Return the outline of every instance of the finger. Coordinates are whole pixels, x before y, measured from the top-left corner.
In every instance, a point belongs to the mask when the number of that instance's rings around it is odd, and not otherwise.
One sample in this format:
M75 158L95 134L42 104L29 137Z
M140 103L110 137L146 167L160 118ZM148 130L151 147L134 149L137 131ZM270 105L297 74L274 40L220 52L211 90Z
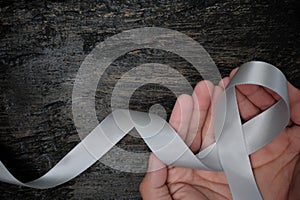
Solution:
M276 102L274 98L267 92L261 87L257 85L252 85L248 84L250 85L238 85L237 88L239 91L257 107L261 110L263 111L270 107L271 106Z
M267 92L264 88L257 85L247 84L243 85L239 85L236 87L239 92L240 93L244 95L248 100L261 110L265 110L271 106L277 101L274 99L279 97L273 92L273 94L269 89L268 91L270 92ZM232 79L236 72L237 72L238 68L235 68L230 74L230 78ZM272 93L274 96L274 97L271 95ZM247 103L248 105L250 104L248 103Z
M148 168L148 172L145 176L140 185L140 191L142 198L146 200L157 199L167 200L172 199L169 193L169 192L168 188L166 184L167 178L167 169L165 165L153 154L151 154L149 160Z
M181 137L184 141L186 139L187 133L189 129L189 126L193 111L193 99L190 95L182 94L184 95L180 95L177 100L173 109L169 122L170 124Z
M211 101L213 93L214 87L214 85L209 81L202 81L197 84L195 88L192 96L193 98L193 102L194 106L189 129L186 140L187 145L189 145L191 150L195 153L199 151L200 150L201 142L202 142L201 137L201 130L204 124Z
M167 180L167 167L153 154L151 154L149 160L148 172L145 176L140 185L140 191L143 199L171 199L168 188L166 184ZM193 101L191 96L187 95L182 95L178 97L178 98L173 109L170 119L170 124L177 132L183 140L185 138L187 133L193 107Z
M233 77L239 69L239 67L238 67L234 69L230 72L229 78L230 77L231 80Z
M276 93L272 90L267 88L262 88L271 95L274 99L278 101L279 100L282 98ZM236 73L239 68L234 68L236 69L232 70L230 77L233 77Z
M243 120L248 120L257 115L260 111L257 107L252 104L239 90L236 90L236 94L239 111ZM219 82L219 86L223 88L221 89L225 89L225 87L229 84L230 80L230 78L229 77L225 77Z
M274 97L262 87L257 85L247 84L244 85L240 85L236 86L237 90L242 94L248 99L249 99L251 103L252 103L261 110L265 110L271 106L277 101L274 99L279 97L274 94ZM230 74L230 79L234 78L233 77L236 73L238 69L239 68L235 68Z
M253 104L246 96L241 93L239 89L238 90L236 86L236 95L239 111L240 114L242 119L246 121L249 120L255 116L260 113L260 109ZM231 80L236 73L238 69L239 68L235 68L230 74Z
M236 96L239 110L240 116L241 114L242 119L246 121L249 120L255 116L260 113L260 109L258 108L254 105L238 90L236 90ZM229 77L225 77L220 81L219 86L223 88L223 89L227 86L230 81L230 79Z
M291 119L295 124L300 125L300 90L293 86L292 84L288 83L288 90L290 103Z
M280 156L280 153L285 151L288 148L290 152L294 152L298 153L300 149L300 135L299 137L300 126L293 126L286 129L270 143L250 156L252 165L255 168L259 167L271 161ZM293 119L295 124L300 123L300 91L289 83L288 84L288 89L290 102L291 112L291 118L293 122Z
M268 88L264 88L264 90L270 94L274 99L278 101L278 100L282 99L281 98L277 93L272 90Z
M246 121L249 120L254 117L258 114L260 113L260 109L253 104L250 100L237 89L236 90L236 96L239 110L240 116L241 114L242 119Z
M183 140L185 140L189 127L190 122L193 108L193 100L191 96L189 95L184 94L179 96L175 104L172 112L170 118L169 122L170 124ZM155 158L154 161L156 160Z
M221 80L218 85L224 90L226 88L230 81L230 78L228 77L226 77L222 79Z
M215 141L214 132L214 115L213 117L215 107L217 102L223 91L223 89L219 86L215 86L212 100L211 105L208 111L205 123L202 130L202 141L201 149L203 149L207 147Z

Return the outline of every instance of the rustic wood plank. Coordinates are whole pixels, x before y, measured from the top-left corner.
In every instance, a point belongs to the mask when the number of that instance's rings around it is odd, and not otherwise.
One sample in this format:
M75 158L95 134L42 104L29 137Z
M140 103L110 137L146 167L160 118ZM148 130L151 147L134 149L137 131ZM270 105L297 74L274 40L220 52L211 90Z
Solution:
M72 119L71 100L74 80L81 63L96 44L121 31L139 27L154 26L163 27L181 31L202 44L214 60L223 76L227 76L233 68L247 61L260 60L269 62L279 67L293 84L300 88L300 51L299 46L300 36L299 3L295 0L290 1L260 2L234 0L230 1L202 0L197 2L187 1L159 1L155 2L119 1L84 2L74 1L62 3L55 1L29 2L20 0L15 2L1 1L0 16L0 135L0 159L4 161L16 176L22 180L33 180L46 172L80 141ZM47 190L36 190L0 183L0 199L141 199L137 188L144 174L119 172L98 162L80 176L61 186ZM110 111L110 95L114 85L123 73L140 64L150 62L165 63L180 71L194 86L201 78L185 60L171 53L155 50L138 50L124 55L114 62L98 85L96 105L99 120L103 119ZM169 115L175 101L174 95L164 88L154 85L138 89L131 98L130 108L145 111L154 103L162 103ZM149 152L147 148L140 139L128 136L117 145L123 149L135 152Z

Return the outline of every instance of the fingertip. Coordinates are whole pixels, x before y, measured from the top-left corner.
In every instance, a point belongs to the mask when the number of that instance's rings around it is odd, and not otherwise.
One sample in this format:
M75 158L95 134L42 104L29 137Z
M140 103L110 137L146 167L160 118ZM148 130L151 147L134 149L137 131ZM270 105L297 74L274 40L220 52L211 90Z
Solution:
M231 79L232 79L234 75L235 75L239 68L238 66L237 68L235 68L231 71L229 76L230 78Z
M189 104L193 103L193 99L192 99L191 95L186 94L182 94L178 97L177 101L178 99L178 101L181 106L184 104Z
M197 99L200 104L200 108L202 103L200 102L206 103L204 102L208 102L209 99L209 104L214 92L214 87L215 87L213 83L212 82L207 80L202 80L204 81L201 81L196 85L193 93L193 97Z
M212 92L211 90L214 86L214 85L211 81L207 80L203 80L198 83L197 84L195 87L194 91L210 92Z
M226 78L221 79L218 85L223 89L225 89L229 83L230 82L230 78L228 77L224 77Z
M215 87L212 82L203 80L205 81L200 81L196 86L195 88L192 96L194 104L194 112L198 112L200 114L205 114L209 108L213 95L214 91L214 87Z
M182 112L182 108L183 104L185 101L186 99L187 103L191 100L190 99L189 95L183 94L181 95L177 98L177 99L173 108L169 122L172 123L177 120L180 116ZM174 128L176 129L177 128L173 127Z
M179 116L183 117L183 119L190 115L191 115L193 108L193 99L191 95L186 94L182 94L178 97L177 102L175 106L179 107L175 109L178 109L179 111ZM178 117L177 115L176 117ZM182 120L181 121L182 123Z

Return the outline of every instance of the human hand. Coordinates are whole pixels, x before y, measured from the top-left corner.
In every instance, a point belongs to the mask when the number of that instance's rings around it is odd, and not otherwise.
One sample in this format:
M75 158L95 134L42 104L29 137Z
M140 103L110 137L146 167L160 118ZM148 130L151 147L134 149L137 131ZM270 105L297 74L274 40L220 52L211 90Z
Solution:
M288 89L290 101L291 115L290 123L279 136L263 148L252 154L250 157L256 181L264 199L300 199L297 189L300 189L300 161L299 157L300 149L300 91L288 82ZM149 160L149 171L145 176L140 186L140 191L143 199L186 199L190 200L195 199L232 199L231 193L225 176L223 172L213 172L179 167L165 166L153 153ZM181 95L177 100L170 118L170 123L177 132L191 149L195 153L214 142L213 117L213 113L214 107L218 98L237 70L237 68L231 72L230 76L223 79L218 86L214 86L210 81L202 81L196 86L192 96L186 95ZM246 121L256 116L261 112L267 109L281 98L274 92L262 87L254 85L241 85L236 87L237 99L241 118Z

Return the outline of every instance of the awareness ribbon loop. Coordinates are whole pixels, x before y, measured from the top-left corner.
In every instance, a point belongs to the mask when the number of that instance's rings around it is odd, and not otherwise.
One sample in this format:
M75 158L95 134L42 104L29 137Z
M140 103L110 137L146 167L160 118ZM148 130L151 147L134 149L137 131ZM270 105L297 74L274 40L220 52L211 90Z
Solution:
M70 180L84 171L88 168L105 154L131 130L135 128L152 151L161 161L168 165L178 166L211 171L224 171L226 176L234 199L244 200L263 199L258 188L252 170L249 155L258 150L270 142L278 135L279 135L289 122L290 115L288 94L287 87L287 81L284 75L274 66L264 62L252 61L242 65L226 88L218 101L214 114L215 142L195 155L170 125L162 118L154 114L144 113L135 111L118 109L114 111L109 115L87 136L62 159L47 173L41 177L31 182L23 183L16 179L0 160L0 181L28 187L43 189L54 187ZM235 91L235 86L243 84L256 84L270 89L278 94L282 98L268 109L252 119L243 124L241 123Z

